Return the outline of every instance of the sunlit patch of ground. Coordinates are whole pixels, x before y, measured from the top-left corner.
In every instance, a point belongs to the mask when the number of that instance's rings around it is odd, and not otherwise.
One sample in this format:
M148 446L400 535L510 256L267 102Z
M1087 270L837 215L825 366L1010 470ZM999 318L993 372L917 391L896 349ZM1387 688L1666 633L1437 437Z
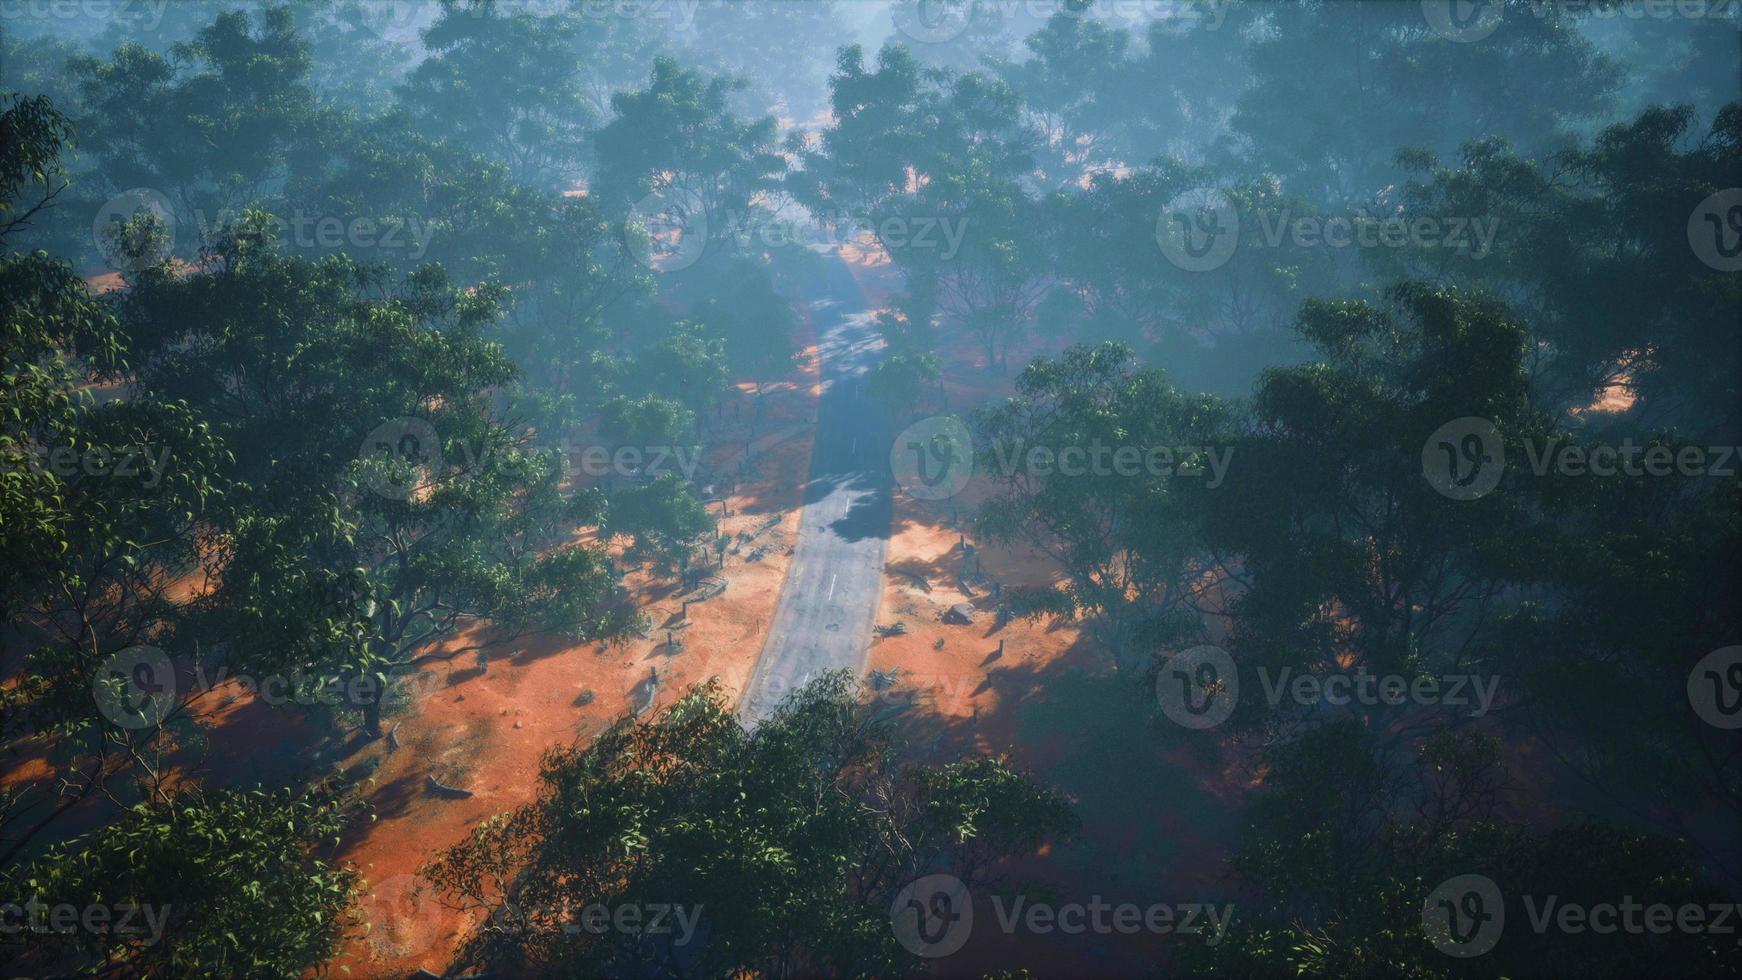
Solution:
M1144 933L1124 935L1004 933L993 896L1001 898L1006 915L1019 895L1029 902L1169 904L1233 900L1223 865L1251 775L1242 760L1160 724L1142 678L1115 670L1111 656L1076 624L1015 620L998 625L992 588L1054 586L1062 575L1053 559L1024 543L1003 547L975 541L969 530L973 511L995 488L983 473L951 500L918 501L898 492L878 623L904 623L907 634L874 639L869 664L880 708L900 720L903 733L920 756L943 762L970 753L1001 755L1072 797L1084 825L1078 840L1001 867L1004 884L976 892L973 935L961 952L932 964L941 976L973 976L1025 967L1036 975L1153 976L1183 937ZM978 342L945 330L943 391L923 410L961 413L1012 393L1014 376L1034 356L1055 354L1062 344L1036 341L1010 354L1007 375L989 374ZM972 625L947 625L943 613L960 602L975 606ZM1220 601L1215 585L1206 583L1212 606Z
M620 643L570 645L557 638L540 638L496 654L481 668L471 653L435 670L422 704L396 719L399 750L389 753L381 742L368 743L354 758L379 757L372 793L379 820L349 842L341 855L358 864L386 893L362 905L374 928L349 945L333 966L349 966L354 976L406 974L422 966L440 972L473 922L442 904L412 876L417 868L486 818L532 799L540 757L551 747L590 737L639 707L655 711L692 685L718 678L729 697L735 697L748 677L774 609L798 529L798 510L808 469L818 392L815 346L811 343L795 380L765 387L765 417L752 433L750 410L709 421L719 431L709 468L724 473L748 452L751 464L724 502L731 513L720 526L734 540L720 574L727 590L682 612L679 584L638 569L626 572L624 584L651 625L647 636ZM430 791L428 776L475 794L455 800ZM754 534L753 541L739 543L739 532Z

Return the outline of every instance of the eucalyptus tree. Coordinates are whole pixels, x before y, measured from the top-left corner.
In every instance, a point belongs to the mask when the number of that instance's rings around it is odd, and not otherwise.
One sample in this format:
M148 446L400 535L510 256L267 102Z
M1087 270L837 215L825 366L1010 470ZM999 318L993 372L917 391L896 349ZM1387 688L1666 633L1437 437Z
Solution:
M725 251L733 238L766 219L761 207L776 189L787 165L778 151L775 119L767 116L747 120L730 111L726 101L742 83L722 78L706 78L668 58L659 58L644 87L617 92L612 98L613 117L593 135L597 169L589 191L609 217L641 220L676 209L680 214L681 234L698 236L706 248ZM648 204L650 194L658 206Z
M1215 397L1180 393L1155 369L1133 370L1130 348L1109 343L1071 348L1057 359L1037 358L1017 377L1015 397L983 411L976 422L985 441L975 460L997 488L979 511L975 527L993 541L1028 543L1057 561L1066 576L1061 589L1010 590L1009 601L1015 611L1038 618L1082 621L1124 667L1144 666L1156 645L1186 638L1196 617L1199 584L1209 569L1209 553L1200 539L1196 512L1230 475L1226 449L1231 411Z
M995 861L1036 851L1075 832L1076 819L1067 800L994 757L931 766L905 760L888 722L879 722L851 679L832 672L791 695L771 717L746 732L715 684L694 688L652 719L622 721L590 741L555 750L545 761L533 802L485 822L426 869L425 874L482 924L468 938L461 964L513 971L609 974L630 970L718 975L752 972L768 976L900 973L916 966L890 927L891 908L905 886L924 874L951 873L970 888L988 881ZM668 902L679 895L693 930L683 938L577 931L575 916L582 906Z
M794 195L819 221L853 223L867 227L905 276L908 289L982 342L989 371L1001 369L1010 344L1026 330L1035 307L1051 285L1051 247L1047 203L1026 186L1033 169L1029 135L1022 126L1019 97L1006 83L982 74L922 68L905 47L887 46L880 53L874 70L867 70L862 51L856 46L842 49L831 85L834 122L811 142L797 143L803 167L788 181Z
M359 808L348 789L337 784L284 792L207 790L179 753L191 740L189 707L201 694L177 683L177 665L156 644L177 651L198 618L190 594L200 592L232 477L232 456L221 432L186 401L162 399L134 384L128 334L64 261L10 250L12 232L53 204L64 177L57 160L71 127L47 99L0 99L0 369L0 539L8 558L0 577L0 618L20 647L20 668L0 695L0 741L10 754L40 753L50 778L20 778L0 793L0 883L31 919L0 936L0 951L16 967L45 974L136 975L218 968L238 973L282 975L318 967L337 949L356 874L322 856ZM62 909L71 907L87 928L67 930Z
M285 6L267 6L256 16L237 10L224 11L166 57L130 41L106 59L82 56L70 65L82 91L81 149L98 163L94 177L110 194L142 187L169 197L179 227L197 233L219 226L248 206L271 202L287 179L322 159L321 135L334 123L332 112L320 106L310 83L312 65L307 41L296 32L293 13ZM197 245L191 233L182 240Z
M1483 665L1480 629L1505 608L1508 593L1541 577L1533 546L1543 539L1530 514L1537 486L1503 459L1523 459L1522 446L1547 428L1529 403L1525 328L1503 305L1418 283L1392 289L1384 306L1360 301L1310 301L1301 308L1297 329L1317 348L1319 361L1265 371L1252 398L1248 433L1233 446L1235 461L1223 489L1204 496L1205 540L1237 588L1230 648L1257 690L1257 669L1321 672L1352 664L1375 674L1475 673ZM1240 717L1262 726L1271 723L1255 699L1242 699Z
M1375 756L1371 735L1353 721L1317 727L1297 739L1272 743L1263 753L1268 776L1247 809L1233 866L1239 879L1262 890L1263 899L1246 908L1220 944L1187 947L1181 967L1191 973L1330 977L1351 975L1468 976L1467 955L1479 954L1482 974L1628 976L1663 972L1687 975L1734 972L1742 963L1735 945L1703 931L1668 936L1641 928L1575 932L1556 928L1486 928L1474 935L1428 925L1481 884L1494 889L1483 902L1501 900L1534 916L1547 907L1598 907L1623 895L1650 895L1667 908L1723 903L1723 892L1702 881L1697 858L1681 840L1663 833L1583 819L1531 827L1510 804L1524 780L1504 763L1501 742L1493 736L1468 732L1435 734L1397 763ZM1462 906L1497 916L1491 904Z
M196 276L151 272L121 301L139 381L148 391L197 404L237 451L232 476L244 486L226 517L216 584L205 606L206 629L221 640L225 662L266 673L300 672L346 684L361 678L365 730L376 733L381 702L396 677L454 651L437 648L464 628L487 624L498 632L479 643L496 644L527 630L555 631L586 639L615 636L630 625L633 613L613 599L614 580L602 549L569 544L578 528L602 524L606 502L595 492L564 494L560 455L528 448L529 432L493 415L493 395L518 376L490 336L501 290L456 288L436 266L397 283L342 256L313 261L278 254L266 216L253 215Z
M1568 18L1549 15L1528 0L1509 0L1483 12L1472 30L1493 27L1486 36L1470 37L1431 23L1431 6L1294 0L1265 7L1265 15L1247 48L1246 62L1253 83L1242 95L1230 124L1250 149L1250 162L1282 177L1285 189L1340 207L1373 205L1397 176L1391 159L1399 146L1448 150L1476 136L1503 135L1536 148L1552 148L1570 121L1599 117L1620 80L1619 67L1596 51ZM1510 81L1521 73L1535 79L1530 98L1518 98ZM1313 99L1298 98L1302 85L1310 85Z
M1419 177L1407 188L1405 218L1445 223L1476 215L1496 228L1491 249L1478 250L1420 246L1377 253L1386 271L1407 269L1493 290L1526 312L1534 341L1532 367L1545 409L1558 412L1585 408L1612 386L1623 386L1636 400L1631 413L1645 425L1675 425L1692 435L1730 439L1741 425L1742 339L1732 327L1742 288L1723 264L1723 251L1735 241L1723 198L1742 170L1742 103L1732 102L1718 112L1709 130L1699 132L1692 106L1660 107L1606 128L1591 141L1546 158L1530 158L1498 139L1472 142L1452 164L1421 156L1412 162Z
M504 165L515 182L546 189L567 189L583 176L588 138L597 117L586 95L583 67L573 47L579 25L573 12L530 10L518 5L442 0L439 15L420 36L429 56L415 65L397 95L423 133L450 140Z

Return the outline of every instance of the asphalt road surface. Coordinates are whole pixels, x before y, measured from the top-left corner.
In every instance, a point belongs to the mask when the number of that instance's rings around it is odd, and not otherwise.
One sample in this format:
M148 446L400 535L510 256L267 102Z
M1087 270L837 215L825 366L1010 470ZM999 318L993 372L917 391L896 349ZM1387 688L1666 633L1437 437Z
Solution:
M879 601L891 518L890 433L882 410L863 393L863 377L881 356L883 346L865 302L844 263L830 255L828 276L808 303L818 333L823 387L810 471L795 550L766 639L738 708L745 725L753 726L768 716L786 696L823 672L843 668L859 673L863 670Z

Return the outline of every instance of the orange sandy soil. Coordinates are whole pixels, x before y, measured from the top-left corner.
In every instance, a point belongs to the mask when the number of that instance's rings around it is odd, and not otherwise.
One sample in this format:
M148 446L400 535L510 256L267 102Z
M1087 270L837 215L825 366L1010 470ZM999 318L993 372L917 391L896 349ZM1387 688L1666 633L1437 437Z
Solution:
M989 583L965 595L957 580L968 565L960 542L976 508L994 488L988 476L978 475L950 501L917 501L898 491L878 624L905 623L907 635L877 638L870 649L869 670L895 673L893 685L876 696L894 712L911 699L913 707L900 715L904 736L920 757L942 762L974 753L1006 756L1018 767L1071 796L1083 825L1076 841L999 867L1002 883L976 890L972 936L962 951L930 964L937 975L974 977L1024 967L1036 976L1153 976L1164 967L1171 943L1192 941L1163 935L1030 934L1020 926L1006 936L991 897L1000 896L1006 916L1018 895L1034 902L1167 904L1238 901L1222 867L1250 773L1217 757L1200 755L1158 717L1139 677L1116 671L1111 656L1075 625L1015 620L997 628ZM1010 351L1006 376L990 375L976 339L945 331L943 396L917 413L962 412L1013 393L1015 375L1034 357L1055 355L1065 344L1035 340ZM1055 585L1062 579L1056 561L1028 545L989 546L968 536L983 576L1006 587ZM885 264L870 258L853 266L867 297L882 306L898 287ZM978 609L972 626L943 624L943 611L964 601Z
M729 585L723 594L689 607L687 622L678 623L680 585L621 561L623 585L650 623L649 636L611 644L575 644L543 635L492 648L487 665L466 648L487 638L476 634L457 636L443 651L462 651L404 680L412 703L384 716L400 747L337 728L319 713L271 705L240 679L213 678L189 709L194 721L176 740L175 773L206 775L208 785L280 785L334 770L373 778L366 794L376 819L345 837L335 856L358 867L366 881L357 924L332 968L359 977L406 976L422 966L440 974L473 922L440 902L415 871L482 821L533 799L540 759L549 749L592 736L645 703L651 671L659 671L653 711L692 686L717 677L728 697L737 697L755 662L785 577L808 472L820 386L814 327L802 327L803 356L789 381L763 385L764 418L751 430L756 395L749 384L740 385L742 413L728 409L705 422L709 432L708 471L735 473L742 458L750 463L726 499L720 529L734 538L719 574ZM41 743L9 763L0 780L3 789L32 787L53 799L53 747ZM470 798L449 799L429 790L428 777L473 792ZM8 677L25 637L9 638ZM182 691L204 686L183 668ZM737 542L739 531L756 534L750 543ZM709 511L720 516L721 501L711 500ZM87 823L75 812L65 825ZM674 633L682 647L666 645Z
M780 523L728 554L722 576L730 584L722 595L690 607L686 625L673 627L682 649L667 647L668 628L679 612L679 586L636 569L623 581L652 625L648 638L623 643L570 645L555 638L538 638L480 670L468 653L443 670L420 705L397 719L400 749L389 754L382 741L367 743L346 763L381 757L371 797L378 820L346 843L340 856L357 864L372 885L360 908L370 927L333 963L357 976L402 975L424 966L439 974L473 922L437 901L415 870L484 819L532 800L540 757L549 749L599 732L643 702L650 674L657 667L659 680L653 711L689 687L717 677L730 697L738 693L747 679L779 595L798 525L818 397L815 344L810 345L797 381L765 387L767 414L751 439L748 406L741 421L715 419L717 449L709 457L717 471L755 445L751 469L727 500L731 515L720 522L727 534L755 531L778 514ZM433 795L425 786L429 775L474 792L470 799L449 799ZM753 563L746 559L756 546L766 547L766 555Z

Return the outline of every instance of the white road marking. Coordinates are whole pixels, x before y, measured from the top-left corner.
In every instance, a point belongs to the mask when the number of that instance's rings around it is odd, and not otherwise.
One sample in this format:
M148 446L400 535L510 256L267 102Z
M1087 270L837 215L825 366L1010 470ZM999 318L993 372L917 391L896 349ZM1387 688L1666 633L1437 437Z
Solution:
M831 602L836 582L836 574L831 574L831 578L828 593L828 598Z

